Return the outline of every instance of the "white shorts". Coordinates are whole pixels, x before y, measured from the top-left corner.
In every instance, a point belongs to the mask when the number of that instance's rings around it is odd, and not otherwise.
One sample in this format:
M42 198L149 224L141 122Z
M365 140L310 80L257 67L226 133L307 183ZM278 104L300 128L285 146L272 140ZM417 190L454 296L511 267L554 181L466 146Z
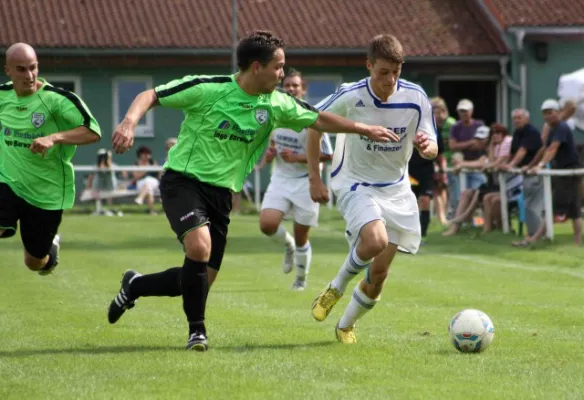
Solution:
M146 176L136 182L136 187L139 192L140 192L145 188L150 194L154 194L155 191L158 190L159 186L159 180L151 176Z
M273 209L283 212L285 220L291 218L296 222L302 225L314 227L318 225L319 209L319 204L312 201L309 190L309 182L307 178L298 178L294 179L289 179L284 182L279 180L272 180L268 187L263 200L261 209Z
M410 188L405 188L390 196L384 197L375 189L359 187L357 191L344 191L338 193L337 207L343 215L346 222L346 237L351 247L355 245L361 230L366 224L375 220L380 220L385 224L388 237L388 242L399 246L400 250L414 254L418 251L421 239L421 232L418 207L416 198Z

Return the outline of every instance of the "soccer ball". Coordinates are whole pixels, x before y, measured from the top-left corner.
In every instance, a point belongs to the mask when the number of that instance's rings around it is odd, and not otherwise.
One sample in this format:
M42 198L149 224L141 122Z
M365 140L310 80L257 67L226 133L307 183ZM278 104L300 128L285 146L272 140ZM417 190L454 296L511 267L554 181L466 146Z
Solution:
M451 341L455 348L461 352L466 353L481 352L486 350L494 339L494 326L490 318L483 312L473 309L466 309L456 314L449 323L449 334Z

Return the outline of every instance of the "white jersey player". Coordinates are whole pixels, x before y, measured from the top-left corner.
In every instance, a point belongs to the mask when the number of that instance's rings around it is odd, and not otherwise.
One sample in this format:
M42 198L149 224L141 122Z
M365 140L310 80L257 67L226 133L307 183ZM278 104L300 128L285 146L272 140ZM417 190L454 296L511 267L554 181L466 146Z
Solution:
M306 286L306 281L310 268L312 252L309 240L309 233L310 227L317 226L319 213L319 204L312 201L310 197L306 156L306 129L298 133L289 129L280 128L273 131L271 137L271 143L264 157L262 164L275 160L275 164L269 185L263 201L260 216L260 228L263 233L285 246L285 256L282 266L284 273L289 273L296 264L296 279L292 286L292 290L304 290ZM305 95L307 88L300 72L292 70L284 79L283 84L284 90L296 97L301 98ZM333 152L329 138L326 134L321 141L319 161L331 161ZM281 223L282 219L290 216L294 222L294 237L288 233Z
M336 326L336 338L343 343L356 343L355 322L377 303L391 263L398 249L413 254L417 252L421 238L417 200L411 189L408 173L408 162L415 147L423 158L434 159L438 151L431 103L422 88L399 78L404 57L402 46L396 38L390 35L377 35L369 44L367 65L370 77L354 83L342 85L338 91L321 102L316 107L363 123L373 123L387 127L400 137L398 143L380 143L358 136L338 135L333 159L332 188L337 198L337 205L346 220L346 236L350 245L350 251L338 274L316 298L312 307L312 315L319 321L323 321L343 294L350 280L362 271L366 271L365 277L355 288L347 309ZM309 130L308 151L311 197L316 201L328 201L328 194L318 173L318 165L314 156L320 135L317 131Z

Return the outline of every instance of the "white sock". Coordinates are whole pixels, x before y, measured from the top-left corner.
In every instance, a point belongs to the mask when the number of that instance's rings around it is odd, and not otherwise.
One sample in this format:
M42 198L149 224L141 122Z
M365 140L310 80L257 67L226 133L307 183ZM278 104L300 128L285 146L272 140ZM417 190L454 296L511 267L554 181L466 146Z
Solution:
M274 234L269 236L273 240L277 243L285 246L288 247L294 248L294 239L286 230L282 224L280 224L277 230Z
M309 241L302 247L297 247L295 252L296 274L297 279L301 280L305 280L309 272L311 261L312 254L312 250Z
M355 288L351 299L345 311L338 324L339 328L347 328L355 325L356 321L362 317L375 306L379 299L371 299L360 289L360 282Z
M358 257L355 246L349 253L343 264L340 269L337 275L331 283L332 286L337 289L342 293L345 291L348 284L354 277L369 266L372 260L363 261Z

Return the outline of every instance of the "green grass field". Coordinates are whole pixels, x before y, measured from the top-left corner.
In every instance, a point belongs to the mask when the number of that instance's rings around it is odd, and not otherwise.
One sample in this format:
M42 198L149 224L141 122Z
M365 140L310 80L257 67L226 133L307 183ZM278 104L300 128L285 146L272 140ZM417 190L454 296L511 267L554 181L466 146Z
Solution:
M311 302L320 289L333 277L347 252L342 219L334 212L323 211L320 228L313 231L313 264L307 291L299 293L288 291L294 277L280 272L282 252L259 234L256 215L233 217L228 248L221 273L209 296L207 316L210 346L208 353L184 352L187 334L180 298L144 298L115 325L107 324L106 309L119 287L120 273L131 267L145 274L182 264L182 252L163 216L128 215L120 219L67 214L62 225L61 263L53 276L41 277L25 269L19 239L0 241L0 399L323 399L327 398L398 399L509 399L514 398L579 399L584 397L584 284L583 250L573 247L569 224L557 226L557 243L533 249L515 249L508 245L511 238L499 234L473 239L471 231L446 239L435 229L418 256L397 256L380 304L357 325L358 345L343 346L335 342L334 327L350 297L343 298L324 323L315 323L310 314ZM483 354L459 354L448 341L447 327L452 315L465 308L479 308L491 316L497 332L491 347Z

